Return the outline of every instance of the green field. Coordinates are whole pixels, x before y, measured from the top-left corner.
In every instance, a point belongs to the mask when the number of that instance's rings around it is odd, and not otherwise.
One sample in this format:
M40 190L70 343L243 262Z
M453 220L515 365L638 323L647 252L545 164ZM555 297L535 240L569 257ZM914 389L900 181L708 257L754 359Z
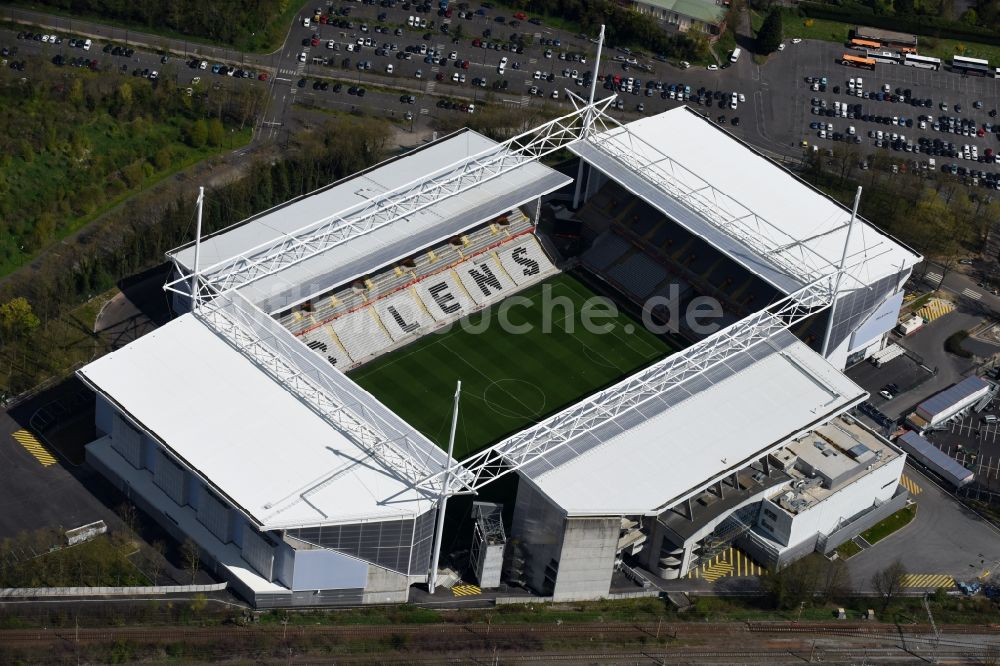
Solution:
M564 273L520 293L532 303L515 305L507 310L510 324L531 324L530 332L520 334L506 333L497 322L498 305L466 318L467 326L454 326L446 332L429 335L400 350L368 364L351 373L351 378L433 441L445 447L449 431L455 382L461 379L463 386L454 455L459 459L529 425L673 351L670 346L627 315L620 312L599 322L610 325L607 333L583 330L581 305L596 294L574 278ZM570 313L555 306L549 333L542 330L545 296L574 303ZM489 322L479 334L467 329L480 325Z

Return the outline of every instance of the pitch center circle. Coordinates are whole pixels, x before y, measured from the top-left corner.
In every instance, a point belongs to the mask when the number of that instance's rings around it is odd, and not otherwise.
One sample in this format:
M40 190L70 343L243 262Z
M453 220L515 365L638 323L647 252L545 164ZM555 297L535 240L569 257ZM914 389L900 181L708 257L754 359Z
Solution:
M544 391L535 384L525 380L514 378L506 378L493 381L483 389L483 399L487 406L496 413L507 418L518 419L528 419L542 413L546 405L546 397Z

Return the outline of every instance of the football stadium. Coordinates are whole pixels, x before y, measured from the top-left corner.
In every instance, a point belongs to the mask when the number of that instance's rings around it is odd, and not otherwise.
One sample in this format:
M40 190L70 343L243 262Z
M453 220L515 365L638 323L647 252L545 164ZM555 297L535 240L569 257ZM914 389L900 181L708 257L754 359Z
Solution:
M728 547L738 547L760 567L779 567L812 551L828 552L902 506L908 495L898 483L906 454L850 415L867 396L842 370L879 350L898 317L902 288L919 255L686 107L623 125L606 114L609 97L499 144L471 130L457 132L169 252L174 274L167 286L177 315L171 322L79 370L79 376L95 392L98 439L87 446L87 460L176 538L194 540L218 576L257 607L403 602L417 588L463 579L485 590L563 600L607 597L688 576ZM558 170L545 164L559 153Z

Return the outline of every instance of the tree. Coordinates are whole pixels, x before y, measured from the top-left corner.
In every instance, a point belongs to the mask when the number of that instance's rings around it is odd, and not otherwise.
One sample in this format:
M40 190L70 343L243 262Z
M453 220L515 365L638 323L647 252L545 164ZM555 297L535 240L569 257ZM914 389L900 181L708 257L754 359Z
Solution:
M188 142L192 147L199 148L204 146L208 138L208 125L203 119L199 119L191 125L188 135Z
M5 340L15 340L24 338L40 326L40 321L35 314L29 301L23 297L16 297L0 305L0 332Z
M758 53L765 54L769 54L775 52L778 48L783 38L782 15L780 8L773 8L768 14L756 36L756 46Z
M164 555L166 547L162 540L154 540L150 545L150 551L147 557L151 582L154 586L158 584L159 577L163 567Z
M118 506L117 513L123 524L128 534L129 538L133 537L138 528L138 511L133 503L125 501Z
M977 13L974 9L970 8L961 14L960 20L967 25L974 26L978 24L978 17Z
M807 556L773 572L762 580L776 607L783 609L797 608L803 603L812 599L818 588L822 573L816 557Z
M216 147L221 146L225 139L225 129L221 121L217 118L213 118L208 124L207 133L207 138L209 145Z
M884 613L893 599L900 593L903 587L903 583L907 573L905 566L897 559L884 569L879 571L874 574L871 581L873 589L878 593L881 599L880 613Z
M182 545L181 552L185 569L191 576L191 584L194 584L200 565L200 550L198 546L192 539L187 538Z

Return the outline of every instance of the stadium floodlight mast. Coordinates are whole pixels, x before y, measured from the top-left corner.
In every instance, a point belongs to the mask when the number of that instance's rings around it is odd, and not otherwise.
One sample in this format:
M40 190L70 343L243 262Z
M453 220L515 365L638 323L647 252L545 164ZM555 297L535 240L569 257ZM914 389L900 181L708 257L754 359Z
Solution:
M194 253L193 266L191 276L191 304L192 310L197 309L200 300L199 289L199 266L204 196L204 187L200 186L197 201L197 211L196 234Z
M437 203L515 170L530 162L537 161L579 140L583 133L588 112L591 119L600 116L614 98L608 97L538 126L468 157L463 158L400 186L260 244L231 258L220 261L199 271L199 292L203 299L238 288L279 272L359 236L367 234ZM165 286L167 290L188 296L187 282L189 277L182 268L182 275Z
M602 24L599 32L594 68L594 72L589 93L588 109L585 113L582 139L586 139L589 133L593 123L591 111L596 93L597 82L599 78L600 66L600 62L605 34L605 25ZM584 171L585 161L581 159L578 166L578 170L574 193L573 204L573 210L578 209L581 192ZM570 93L572 100L576 95Z
M822 347L822 356L825 358L828 354L836 310L836 300L840 290L841 282L841 278L845 271L850 241L853 233L863 187L859 185L857 189L855 198L853 203L849 226L840 263L840 269L837 274L837 277L834 288L834 299L828 314L826 327Z
M429 593L434 594L436 587L440 552L441 548L447 503L449 495L449 482L453 465L453 456L458 417L461 388L461 380L457 380L449 439L444 469L444 479L440 486L440 492L438 500L437 520L434 541L432 547L432 560L429 573L428 586Z

